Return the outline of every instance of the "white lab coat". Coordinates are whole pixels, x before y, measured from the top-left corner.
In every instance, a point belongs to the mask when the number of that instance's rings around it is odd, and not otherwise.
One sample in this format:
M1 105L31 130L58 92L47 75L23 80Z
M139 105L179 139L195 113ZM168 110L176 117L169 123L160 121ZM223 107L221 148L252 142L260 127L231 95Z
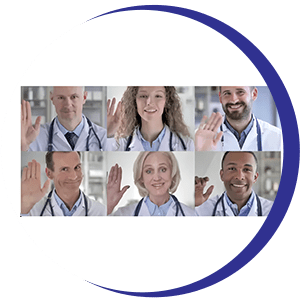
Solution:
M107 211L106 207L99 202L91 199L90 198L86 196L88 208L88 216L106 216L107 212ZM47 200L47 196L43 198L43 199L36 203L30 211L28 215L31 216L40 216L41 212L42 211ZM61 209L58 205L54 197L54 192L52 192L51 199L50 199L52 207L53 207L54 216L64 216L63 212ZM74 216L85 216L85 211L86 213L85 207L84 198L82 194L82 200L80 205L77 209L73 215ZM46 208L44 211L43 216L52 216L51 211L49 204L47 204Z
M110 215L114 216L134 216L134 213L136 208L138 204L138 201L137 203L133 203L123 207L121 207L115 212ZM180 203L181 206L184 212L185 216L196 216L196 213L194 209L189 207L184 204ZM150 214L147 206L145 203L146 198L147 197L143 198L143 202L138 216L150 216ZM172 198L172 202L170 206L166 216L175 216L176 214L176 205L174 200ZM180 209L179 208L178 216L182 216Z
M202 205L195 207L195 210L198 216L212 216L215 206L218 200L222 195L218 195L216 196L211 198L204 202ZM268 200L261 197L259 197L260 201L261 201L262 211L262 216L267 216L269 213L272 207L273 203L273 201ZM257 209L258 209L256 196L248 216L258 216L258 212ZM234 214L232 210L225 199L224 198L224 202L225 212L226 216L234 216ZM223 211L222 200L218 204L215 216L224 216Z
M110 151L125 151L128 139L128 136L127 138L123 138L119 140L119 144L118 145L117 141L113 138L108 139L108 143L109 145L108 147ZM144 151L144 149L141 141L139 137L136 132L137 128L134 131L132 138L131 144L129 146L130 151ZM170 138L170 134L171 132L168 126L165 125L166 129L166 131L159 148L158 151L170 151L170 144L169 146ZM184 151L183 145L182 144L177 134L173 133L172 140L172 147L174 151ZM185 137L181 136L182 139L186 147L187 151L194 151L194 141L190 138L185 136Z
M30 144L29 151L48 151L48 143L50 123L44 124L46 125L41 125L40 132L38 136L35 141ZM60 130L55 119L53 130L53 151L72 151L72 148L63 134ZM89 127L85 116L83 114L84 126L75 146L74 151L86 151L86 142L89 130ZM105 129L97 125L92 123L95 131L97 135L101 142L102 149L105 151L107 142L107 133ZM89 140L89 151L102 151L99 147L99 143L92 130Z
M253 126L246 139L241 150L238 141L232 132L228 129L223 120L222 127L223 131L224 145L220 140L215 151L258 151L257 144L257 131L256 120L255 118ZM280 129L274 126L273 126L266 122L258 119L261 128L262 142L262 151L281 151L282 133Z

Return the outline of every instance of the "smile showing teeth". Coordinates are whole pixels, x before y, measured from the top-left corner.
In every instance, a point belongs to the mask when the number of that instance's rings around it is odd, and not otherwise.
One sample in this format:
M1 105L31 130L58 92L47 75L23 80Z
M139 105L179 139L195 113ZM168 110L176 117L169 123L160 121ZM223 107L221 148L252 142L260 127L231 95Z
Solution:
M230 105L229 107L232 109L236 109L241 107L243 105L240 104L238 105Z
M153 184L152 186L156 188L162 187L164 184L165 183L160 183L158 184Z
M245 187L245 185L232 184L234 187L239 188Z
M156 110L154 109L147 109L149 110L144 110L145 112L152 113L156 112Z

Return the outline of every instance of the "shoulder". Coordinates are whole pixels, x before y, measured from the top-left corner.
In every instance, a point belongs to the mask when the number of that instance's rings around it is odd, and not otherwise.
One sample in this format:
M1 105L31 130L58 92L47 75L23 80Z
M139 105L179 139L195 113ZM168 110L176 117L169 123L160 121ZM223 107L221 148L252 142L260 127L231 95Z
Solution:
M136 207L138 203L138 201L133 201L133 202L125 206L118 208L115 212L110 215L112 216L132 216Z
M29 216L40 216L41 213L46 203L47 199L45 196L43 199L42 199L33 206L29 213Z
M193 139L188 136L184 136L180 134L170 130L170 128L166 125L165 124L166 129L166 133L165 138L170 138L170 135L172 135L172 143L174 150L181 151L185 150L186 147L186 151L193 151L195 150L194 143Z
M192 208L180 202L180 204L186 216L195 216L197 215L194 208Z
M263 216L267 216L269 213L273 205L274 201L269 200L261 197L259 197L260 201L261 201L262 209L262 214Z
M263 132L264 133L271 133L276 134L281 136L281 130L277 127L272 125L265 121L258 119L258 121L260 125Z
M219 200L221 196L219 195L217 195L207 200L202 204L196 207L195 208L196 214L199 216L212 216L213 212L218 200Z
M89 198L89 197L85 197L87 198L88 206L88 215L91 216L105 216L106 214L106 207L98 201Z

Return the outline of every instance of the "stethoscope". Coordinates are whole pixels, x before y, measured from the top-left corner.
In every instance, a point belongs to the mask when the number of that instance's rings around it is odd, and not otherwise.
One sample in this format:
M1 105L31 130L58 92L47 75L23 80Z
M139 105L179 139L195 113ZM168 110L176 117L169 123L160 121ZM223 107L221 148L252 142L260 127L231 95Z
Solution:
M126 146L125 151L130 151L131 149L130 150L130 145L132 141L133 136L131 134L128 138ZM174 133L170 132L169 145L169 147L170 151L174 151L173 147L172 146L172 142L173 134ZM182 138L178 135L177 135L179 139L181 142L182 146L185 152L187 149L187 148Z
M223 216L226 216L225 210L224 197L224 192L221 197L220 197L216 203L213 211L212 216L216 216L216 213L217 207L221 201L222 204ZM257 203L258 216L262 216L262 209L261 202L258 196L256 195L258 194L255 194Z
M101 150L102 150L101 142L94 129L91 121L86 117L85 117L87 121L89 128L88 134L86 142L86 151L89 151L89 141L92 130L95 136L98 141L100 151ZM54 126L55 118L54 118L50 125L49 131L48 146L48 152L52 152L53 150L53 130Z
M257 137L257 147L258 151L262 151L262 141L261 128L257 119L256 117L256 121ZM224 136L223 134L221 139L222 147L224 147ZM223 133L223 129L221 124L220 128L220 132L221 130Z
M41 212L40 216L42 216L49 202L50 209L51 211L51 215L54 216L54 213L53 208L51 204L51 198L53 190L51 191L50 191L47 197L47 199L45 204ZM82 193L84 197L85 212L85 216L88 216L88 206L86 197L84 193Z
M181 205L178 200L174 195L171 195L171 196L175 203L176 207L176 212L175 216L179 216L178 215L180 209L182 216L185 216L184 212L181 206ZM134 215L134 216L138 216L142 205L143 203L144 198L142 198L139 202L135 210Z

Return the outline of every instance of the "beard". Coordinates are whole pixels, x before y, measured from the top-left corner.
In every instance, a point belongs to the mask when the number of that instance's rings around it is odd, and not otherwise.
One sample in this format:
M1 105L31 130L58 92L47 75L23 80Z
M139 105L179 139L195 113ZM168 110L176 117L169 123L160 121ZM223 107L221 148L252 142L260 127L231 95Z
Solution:
M241 107L242 111L235 111L231 112L230 113L229 108L232 104L228 103L222 106L227 118L233 120L243 120L248 119L249 115L250 116L252 109L252 101L251 101L248 106L245 102L240 102L233 104L236 105L242 105Z

